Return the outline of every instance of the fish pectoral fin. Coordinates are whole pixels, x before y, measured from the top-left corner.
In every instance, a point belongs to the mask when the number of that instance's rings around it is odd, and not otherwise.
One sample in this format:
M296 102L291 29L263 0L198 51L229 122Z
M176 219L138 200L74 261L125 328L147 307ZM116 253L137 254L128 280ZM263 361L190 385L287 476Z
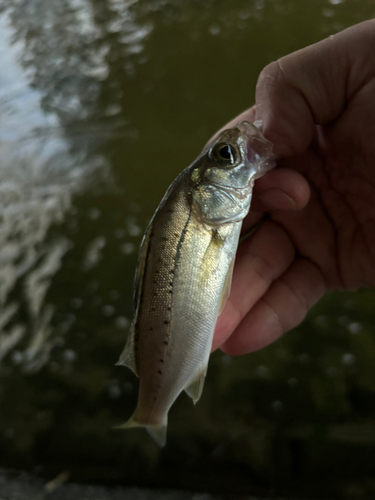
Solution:
M127 367L131 370L138 376L136 368L135 357L135 353L134 338L135 334L134 331L134 327L132 326L124 348L116 365L122 365Z
M194 404L196 404L200 398L202 394L204 385L204 383L207 371L207 367L185 388L185 392L192 398Z
M235 261L235 257L233 257L233 258L229 265L227 273L225 279L221 295L219 305L218 315L220 315L225 306L227 300L230 294L234 265Z
M135 412L126 423L115 427L115 429L129 429L134 428L141 427L145 428L148 433L161 448L166 444L166 440L167 426L168 421L167 417L159 424L151 424L143 423L136 420Z

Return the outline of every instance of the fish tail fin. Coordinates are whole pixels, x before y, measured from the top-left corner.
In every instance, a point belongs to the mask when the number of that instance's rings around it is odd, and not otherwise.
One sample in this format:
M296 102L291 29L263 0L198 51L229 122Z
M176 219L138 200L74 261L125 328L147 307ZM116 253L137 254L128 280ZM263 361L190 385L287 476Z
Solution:
M167 417L160 423L154 424L150 424L143 422L138 421L135 414L133 414L128 421L114 428L119 429L125 429L141 427L145 428L148 433L161 448L166 444L166 440L167 424L168 422Z

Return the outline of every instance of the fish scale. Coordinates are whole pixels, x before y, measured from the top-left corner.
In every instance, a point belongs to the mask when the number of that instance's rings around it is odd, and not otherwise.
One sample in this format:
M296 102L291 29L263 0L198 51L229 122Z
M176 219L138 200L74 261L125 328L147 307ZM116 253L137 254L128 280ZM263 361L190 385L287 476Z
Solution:
M146 428L159 444L165 444L168 410L183 389L197 402L201 395L208 364L216 320L229 294L234 261L243 219L249 210L254 180L273 167L272 146L251 123L241 122L235 127L223 132L205 148L199 157L179 175L169 188L150 222L142 242L135 280L134 315L131 331L119 362L133 370L140 379L137 407L129 420L121 427L125 428L141 426Z

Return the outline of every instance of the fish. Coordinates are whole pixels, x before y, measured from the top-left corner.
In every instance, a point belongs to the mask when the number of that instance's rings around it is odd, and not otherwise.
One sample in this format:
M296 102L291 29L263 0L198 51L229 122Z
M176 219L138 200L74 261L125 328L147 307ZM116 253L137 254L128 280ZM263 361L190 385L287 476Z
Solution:
M126 344L117 364L130 368L139 378L138 402L133 415L120 428L144 427L160 446L165 445L169 409L184 389L196 404L202 393L210 355L215 325L229 295L234 264L243 219L250 209L254 181L275 165L271 144L252 123L242 121L232 128L223 131L206 146L194 162L180 173L167 190L147 228L141 244L134 285L134 316Z

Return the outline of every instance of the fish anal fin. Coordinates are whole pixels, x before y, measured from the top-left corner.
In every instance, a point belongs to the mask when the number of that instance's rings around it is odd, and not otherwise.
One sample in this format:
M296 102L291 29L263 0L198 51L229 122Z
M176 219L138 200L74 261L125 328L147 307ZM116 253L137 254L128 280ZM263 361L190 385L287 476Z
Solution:
M221 295L219 304L218 315L220 315L225 306L227 300L230 294L232 279L234 266L235 258L235 256L230 263L228 268L223 287Z
M185 392L192 398L194 404L196 404L199 400L201 396L203 391L204 383L207 371L207 367L185 388Z
M136 367L135 356L135 344L134 346L135 341L134 336L135 338L134 326L132 325L131 329L128 336L125 346L116 365L122 365L129 368L131 370L138 376Z

